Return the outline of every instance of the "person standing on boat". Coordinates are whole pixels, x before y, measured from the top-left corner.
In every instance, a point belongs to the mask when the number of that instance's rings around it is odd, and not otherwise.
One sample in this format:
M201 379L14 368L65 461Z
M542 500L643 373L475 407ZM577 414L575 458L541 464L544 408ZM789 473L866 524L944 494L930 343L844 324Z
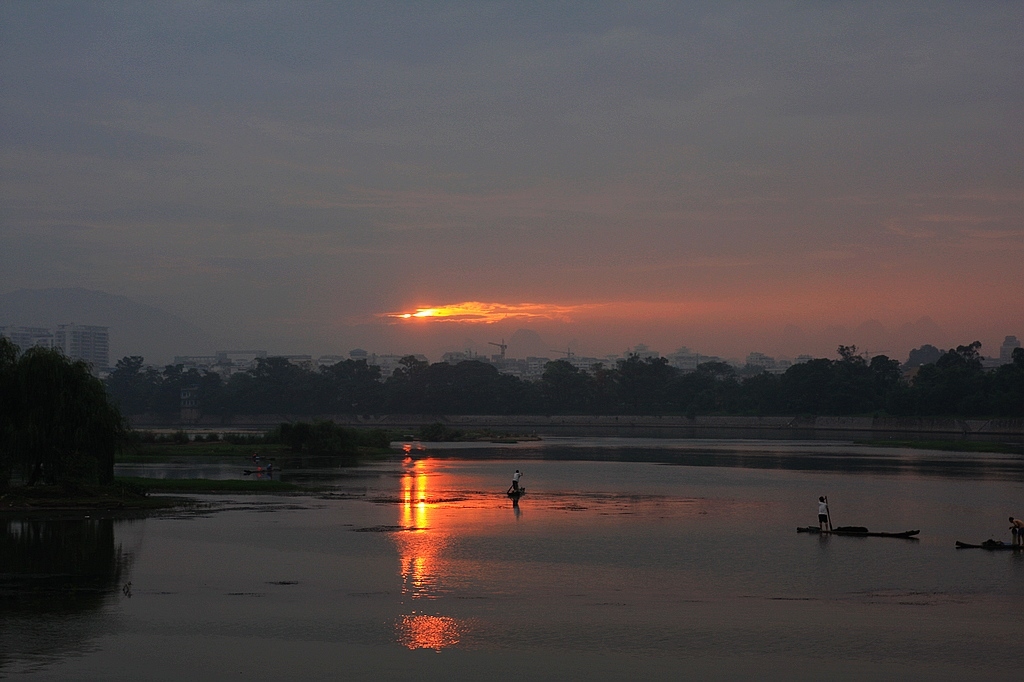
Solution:
M1013 536L1013 544L1017 546L1024 546L1024 520L1015 518L1011 516L1009 520L1011 524L1010 528Z
M819 497L818 509L819 531L823 531L828 530L829 518L829 512L827 503L825 497Z
M517 469L514 474L512 478L512 482L509 491L514 493L519 491L519 483L522 473Z

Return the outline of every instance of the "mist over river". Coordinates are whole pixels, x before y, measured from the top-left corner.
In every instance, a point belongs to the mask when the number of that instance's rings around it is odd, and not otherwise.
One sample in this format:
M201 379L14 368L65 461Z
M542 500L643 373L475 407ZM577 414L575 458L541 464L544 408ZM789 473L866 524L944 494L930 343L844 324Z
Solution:
M1024 552L954 549L955 540L978 542L993 537L1010 543L1007 516L1024 516L1024 457L874 448L835 442L558 438L518 444L407 444L408 456L348 469L317 458L279 459L277 478L321 485L323 492L301 495L207 495L199 508L141 519L0 519L0 677L31 680L432 679L1018 679L1023 662L1021 605L1024 601ZM247 462L183 458L171 464L119 464L119 476L240 478ZM827 495L835 525L864 525L874 531L921 530L918 539L797 535L797 526L816 525L818 495ZM504 493L517 468L527 492L515 506Z

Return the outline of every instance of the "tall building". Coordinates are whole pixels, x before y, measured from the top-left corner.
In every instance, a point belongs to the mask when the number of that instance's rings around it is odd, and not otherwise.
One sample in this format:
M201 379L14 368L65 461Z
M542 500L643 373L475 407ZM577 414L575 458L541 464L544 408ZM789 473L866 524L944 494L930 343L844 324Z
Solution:
M656 359L660 357L660 352L652 350L646 345L641 343L637 345L633 348L627 351L627 355L635 355L641 359Z
M58 325L53 337L54 341L53 346L62 350L69 358L83 360L90 364L95 371L106 370L109 366L109 338L108 327L87 325L64 324Z
M776 369L776 359L759 352L752 352L747 355L746 364L750 366L759 367L769 371Z
M1012 354L1015 348L1021 348L1021 343L1016 336L1008 335L1005 339L1000 348L1000 364L1010 364L1012 361Z
M256 359L264 359L268 357L267 350L222 350L216 352L217 364L224 368L227 375L239 371L244 371L256 367Z
M0 336L4 336L8 338L22 351L28 350L29 348L38 347L52 348L54 344L54 335L52 329L41 327L0 326Z
M173 365L182 365L185 371L192 369L201 370L209 370L217 364L217 356L174 356Z

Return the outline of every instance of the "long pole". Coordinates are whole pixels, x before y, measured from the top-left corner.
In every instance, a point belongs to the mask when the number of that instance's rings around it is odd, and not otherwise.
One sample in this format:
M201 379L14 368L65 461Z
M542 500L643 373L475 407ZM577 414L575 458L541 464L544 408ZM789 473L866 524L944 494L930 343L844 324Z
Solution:
M827 496L824 496L826 505L826 512L828 519L828 524L830 533L833 529L830 514L830 507L828 501Z

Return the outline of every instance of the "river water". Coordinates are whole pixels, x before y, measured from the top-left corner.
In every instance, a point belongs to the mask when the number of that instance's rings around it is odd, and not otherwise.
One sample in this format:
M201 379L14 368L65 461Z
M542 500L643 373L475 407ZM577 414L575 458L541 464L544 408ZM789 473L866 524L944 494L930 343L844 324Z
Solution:
M1024 553L954 549L954 541L1009 540L1007 516L1024 514L1024 461L1021 457L869 448L841 443L608 439L555 439L514 445L408 445L409 456L357 468L339 468L319 459L281 460L279 477L327 486L316 496L205 496L200 509L140 519L5 520L0 575L0 677L35 680L408 679L1018 679L1024 659ZM817 496L828 495L835 524L889 531L920 529L919 540L797 535L796 526L816 525ZM183 460L173 465L119 465L123 475L240 477L243 463ZM528 492L515 507L503 493L516 467Z

